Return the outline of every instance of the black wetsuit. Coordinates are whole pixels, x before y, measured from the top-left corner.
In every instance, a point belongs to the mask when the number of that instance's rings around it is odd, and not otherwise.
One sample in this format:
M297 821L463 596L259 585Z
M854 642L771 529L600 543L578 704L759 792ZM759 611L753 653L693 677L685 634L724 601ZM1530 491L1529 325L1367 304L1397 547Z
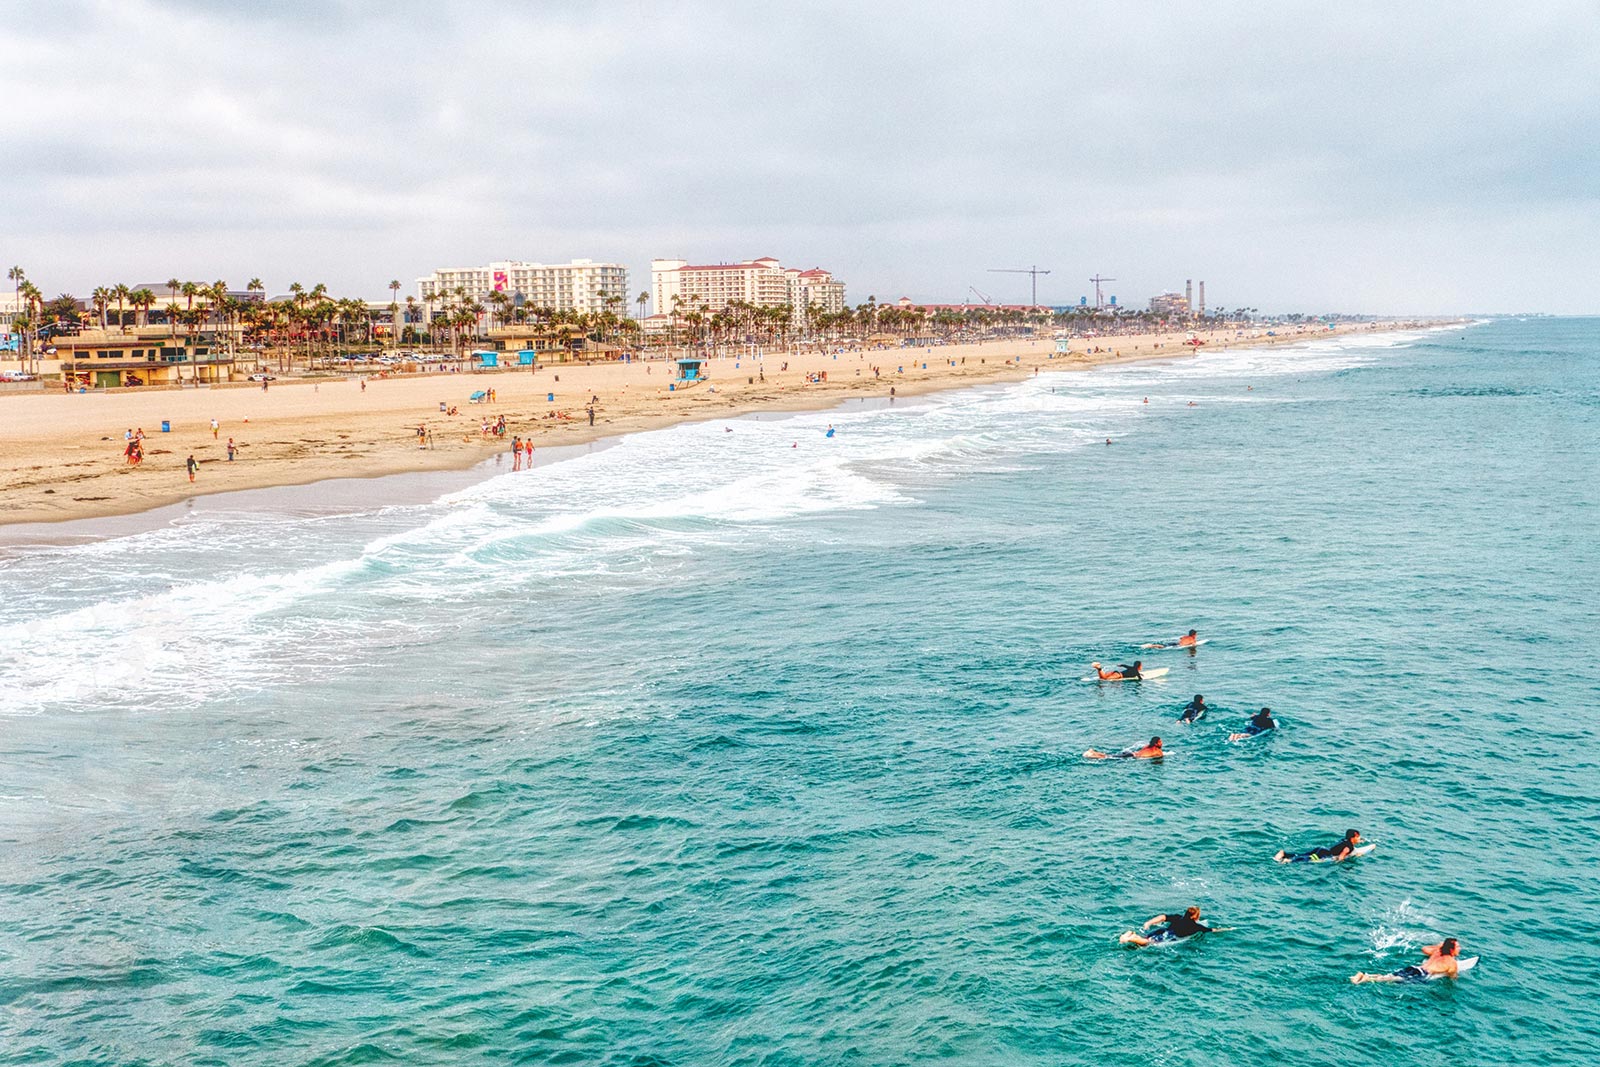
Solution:
M1124 679L1137 679L1141 678L1141 673L1138 668L1125 664L1119 665L1119 672Z
M1192 701L1182 709L1180 722L1190 723L1199 721L1209 710L1207 706L1200 702Z
M1210 928L1181 912L1176 914L1169 914L1162 917L1166 925L1154 932L1149 939L1153 942L1180 940L1205 932L1211 932Z
M1271 717L1258 714L1249 721L1244 732L1251 735L1257 734L1276 728L1277 724Z
M1347 856L1355 847L1348 839L1344 839L1333 847L1318 847L1308 851L1294 854L1287 857L1290 862L1308 862L1320 860L1341 859Z

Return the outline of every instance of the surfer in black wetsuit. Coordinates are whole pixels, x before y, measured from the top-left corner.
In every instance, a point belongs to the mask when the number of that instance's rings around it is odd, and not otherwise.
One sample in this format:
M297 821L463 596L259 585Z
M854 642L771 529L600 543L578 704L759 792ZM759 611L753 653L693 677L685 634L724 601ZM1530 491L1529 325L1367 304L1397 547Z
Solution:
M1355 829L1349 829L1343 839L1332 847L1319 847L1303 852L1291 854L1281 850L1274 857L1278 862L1286 863L1313 862L1327 860L1338 862L1349 858L1357 847L1361 844L1361 833Z
M1278 723L1272 718L1270 708L1264 707L1250 718L1243 732L1234 733L1230 735L1229 739L1235 741L1245 739L1277 728Z
M1209 708L1205 705L1203 695L1197 693L1192 701L1182 709L1179 723L1190 724L1197 722L1205 715Z
M1146 938L1136 931L1127 931L1119 937L1121 943L1143 947L1150 944L1176 941L1214 930L1199 921L1201 913L1198 906L1190 906L1179 913L1156 915L1142 925L1141 930L1147 930L1159 924L1166 924Z

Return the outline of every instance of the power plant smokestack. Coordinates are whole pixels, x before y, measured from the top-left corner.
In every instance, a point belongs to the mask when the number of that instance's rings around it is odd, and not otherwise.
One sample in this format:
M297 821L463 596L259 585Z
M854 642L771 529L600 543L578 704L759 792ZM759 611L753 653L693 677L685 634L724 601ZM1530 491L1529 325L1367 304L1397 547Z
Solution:
M1194 307L1193 298L1193 283L1192 279L1186 279L1185 292L1185 303L1186 309L1192 313Z
M1202 279L1199 284L1198 303L1196 313L1200 316L1204 316L1205 312L1205 283Z

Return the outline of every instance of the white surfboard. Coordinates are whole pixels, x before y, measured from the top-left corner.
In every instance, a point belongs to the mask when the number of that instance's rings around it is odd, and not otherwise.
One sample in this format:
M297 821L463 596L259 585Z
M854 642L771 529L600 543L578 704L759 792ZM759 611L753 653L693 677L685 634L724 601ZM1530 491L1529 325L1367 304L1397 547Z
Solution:
M1457 970L1458 974L1470 970L1476 966L1480 957L1476 956L1472 957L1458 959L1457 964ZM1429 980L1436 980L1442 977L1442 975L1430 975Z

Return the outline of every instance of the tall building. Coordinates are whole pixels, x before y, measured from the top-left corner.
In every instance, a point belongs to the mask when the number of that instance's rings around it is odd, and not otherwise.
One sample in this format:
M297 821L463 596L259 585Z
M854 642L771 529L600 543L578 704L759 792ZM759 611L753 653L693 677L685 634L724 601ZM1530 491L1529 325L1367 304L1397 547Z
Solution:
M1188 317L1190 305L1187 297L1173 292L1164 292L1150 299L1149 309L1151 313L1166 317Z
M1205 315L1205 280L1199 281L1198 302L1196 309L1196 313L1202 317Z
M417 279L419 300L431 305L464 289L469 299L485 302L493 292L502 292L517 305L565 311L598 312L608 310L608 298L619 298L622 302L609 307L621 316L631 308L627 269L620 264L595 262L587 259L576 259L567 264L551 265L513 261L494 262L482 267L438 269L430 276Z
M657 259L652 261L652 295L657 316L703 309L715 314L737 300L759 307L786 305L794 309L796 323L803 322L808 309L821 313L839 312L845 305L845 285L821 268L806 270L783 267L777 259L767 257L733 264L693 265L682 259Z

